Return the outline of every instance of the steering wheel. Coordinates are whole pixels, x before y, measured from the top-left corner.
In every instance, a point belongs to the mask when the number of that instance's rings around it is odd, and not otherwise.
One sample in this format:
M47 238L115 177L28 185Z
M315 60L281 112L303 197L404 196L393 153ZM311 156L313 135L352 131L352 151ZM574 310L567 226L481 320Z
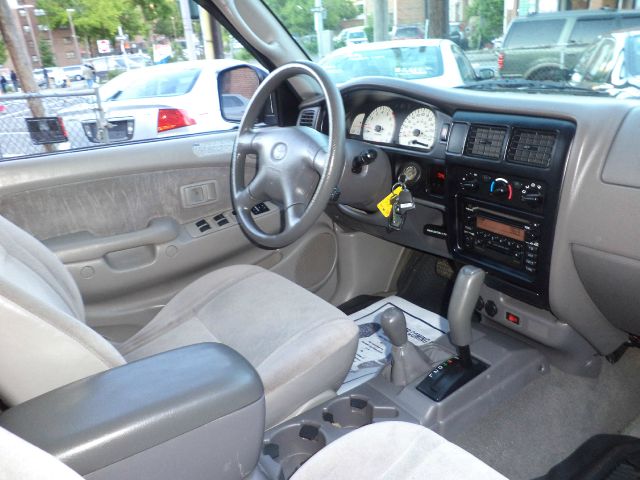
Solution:
M231 196L238 223L248 238L258 245L268 248L281 248L295 241L311 228L325 209L340 179L344 166L345 129L344 108L341 96L337 88L322 68L311 62L296 62L284 65L275 70L262 82L249 103L240 124L231 159ZM272 92L286 80L297 75L307 75L319 84L326 101L328 116L329 136L324 135L312 128L302 126L254 128L256 120ZM251 214L252 207L264 201L270 201L279 206L282 219L280 233L267 233L259 227ZM245 167L248 154L257 156L255 177L245 186Z

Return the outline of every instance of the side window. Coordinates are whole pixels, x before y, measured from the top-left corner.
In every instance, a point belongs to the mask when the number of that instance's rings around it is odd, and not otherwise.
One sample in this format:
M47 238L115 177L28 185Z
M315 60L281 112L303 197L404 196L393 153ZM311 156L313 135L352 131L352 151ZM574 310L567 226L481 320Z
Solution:
M123 10L112 31L101 30L97 41L89 20L95 14L78 6L59 18L40 9L21 7L22 1L17 2L15 23L16 37L28 54L19 65L13 66L10 60L0 67L0 79L3 95L0 110L10 115L0 114L0 132L11 133L0 137L0 161L49 153L176 136L186 134L234 130L265 71L247 50L219 24L210 32L203 32L212 22L194 18L182 19L177 3L171 0L157 0L165 6L161 9L145 11L145 15L153 15L153 38L145 38L152 33L141 19L131 18L143 14L137 9L132 12ZM219 92L221 72L235 67L224 92ZM184 33L191 22L195 41L186 43ZM75 35L69 36L69 21L74 22ZM215 36L217 41L204 41Z
M524 21L512 23L504 43L504 48L528 48L538 46L548 46L557 44L566 21L563 19L550 20Z
M581 44L588 44L592 42L600 35L610 32L616 28L615 18L611 17L610 18L588 19L578 19L571 33L569 40L570 43Z
M453 53L458 67L462 78L464 82L470 82L476 80L476 76L475 71L473 67L462 51L458 46L454 45L452 48Z
M621 25L619 26L623 29L625 29L635 27L640 27L640 16L625 16L620 19Z
M592 59L585 73L585 80L596 83L603 83L609 81L609 75L613 67L613 62L615 62L615 58L614 54L615 50L615 46L613 40L605 40L607 41L602 41L597 51L592 55Z

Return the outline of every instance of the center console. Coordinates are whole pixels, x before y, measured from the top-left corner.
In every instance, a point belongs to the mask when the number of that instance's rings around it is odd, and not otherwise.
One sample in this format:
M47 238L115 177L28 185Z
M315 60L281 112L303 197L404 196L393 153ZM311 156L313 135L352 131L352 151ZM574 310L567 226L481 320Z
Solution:
M487 284L514 297L543 308L548 306L548 278L556 216L566 156L576 127L571 123L559 120L507 115L467 112L459 112L454 115L447 146L446 163L446 186L448 247L454 258L480 266L488 271Z

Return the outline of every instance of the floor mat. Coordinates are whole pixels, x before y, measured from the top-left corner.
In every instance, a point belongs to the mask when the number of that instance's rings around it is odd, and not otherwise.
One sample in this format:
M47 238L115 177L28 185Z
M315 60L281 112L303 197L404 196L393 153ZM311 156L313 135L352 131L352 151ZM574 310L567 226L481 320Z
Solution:
M420 348L428 348L428 345L441 336L446 334L449 330L447 320L439 315L424 309L402 298L395 296L391 296L379 300L366 308L349 315L359 328L359 342L355 358L351 368L343 384L338 391L338 394L342 394L362 384L376 376L390 360L391 354L391 344L381 329L380 316L386 309L395 306L404 312L407 323L407 333L410 341Z
M603 434L594 436L584 443L566 459L551 469L548 474L535 480L640 480L640 439L624 435L611 435Z
M337 308L347 315L353 314L362 310L383 298L384 297L379 296L365 295L359 295L338 306Z
M425 309L444 316L447 312L449 300L455 279L455 272L447 260L431 255L415 252L408 261L398 279L397 295Z

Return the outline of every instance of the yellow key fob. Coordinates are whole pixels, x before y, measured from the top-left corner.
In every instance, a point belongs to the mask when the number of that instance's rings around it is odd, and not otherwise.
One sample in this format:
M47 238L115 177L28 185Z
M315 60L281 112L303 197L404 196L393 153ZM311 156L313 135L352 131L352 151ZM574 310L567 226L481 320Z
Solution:
M384 217L388 218L391 215L393 206L391 201L403 190L403 186L397 186L393 191L377 204L378 209Z

